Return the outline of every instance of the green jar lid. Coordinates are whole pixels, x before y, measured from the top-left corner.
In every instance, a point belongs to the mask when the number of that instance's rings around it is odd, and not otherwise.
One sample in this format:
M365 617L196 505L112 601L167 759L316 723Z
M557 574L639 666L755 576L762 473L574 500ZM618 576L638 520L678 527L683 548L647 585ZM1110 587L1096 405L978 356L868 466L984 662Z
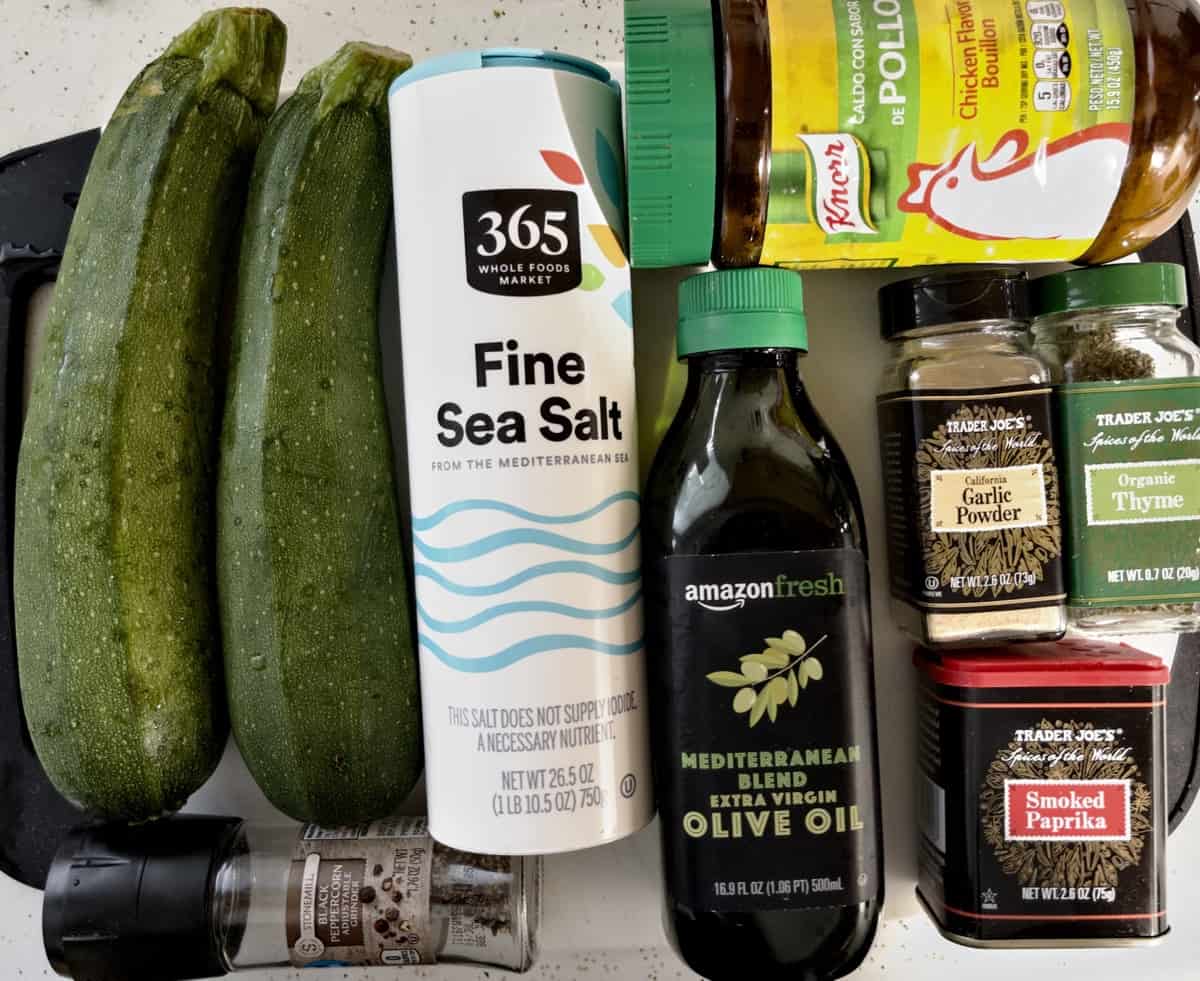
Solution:
M712 253L715 222L717 170L717 101L712 0L625 0L627 168L632 266L640 269L707 263Z
M1111 265L1071 270L1042 277L1032 283L1034 316L1043 316L1070 311L1119 306L1163 305L1179 307L1187 306L1186 272L1181 265L1170 263L1122 263Z
M761 348L808 350L807 325L804 312L802 280L797 272L781 268L758 267L715 271L698 274L683 281L679 289L679 322L677 336L677 353L680 358L711 351Z

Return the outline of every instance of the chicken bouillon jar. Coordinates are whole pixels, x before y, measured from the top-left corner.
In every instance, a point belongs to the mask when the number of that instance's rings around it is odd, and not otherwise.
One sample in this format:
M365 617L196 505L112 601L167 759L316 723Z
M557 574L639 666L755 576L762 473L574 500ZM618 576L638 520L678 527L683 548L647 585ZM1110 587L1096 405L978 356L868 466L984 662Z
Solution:
M1200 5L1188 0L627 0L626 15L630 204L633 263L644 268L714 261L718 266L775 265L802 267L914 265L986 261L1082 260L1101 263L1136 251L1170 228L1191 201L1200 177Z
M934 648L1059 638L1066 629L1059 477L1053 436L1050 370L1034 352L1028 326L1028 283L1022 270L986 267L970 271L936 274L893 283L880 291L881 330L892 347L877 399L893 614L902 628L917 641Z

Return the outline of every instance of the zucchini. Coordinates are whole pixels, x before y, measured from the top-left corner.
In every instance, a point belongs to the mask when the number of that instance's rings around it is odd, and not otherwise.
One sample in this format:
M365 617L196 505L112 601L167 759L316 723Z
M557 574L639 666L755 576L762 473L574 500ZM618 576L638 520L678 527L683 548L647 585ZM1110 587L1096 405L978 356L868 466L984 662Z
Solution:
M133 81L104 131L78 204L48 321L47 341L37 365L20 451L15 506L14 596L22 699L34 746L52 782L66 797L100 816L140 821L177 809L214 769L227 737L216 636L211 502L215 475L216 330L230 253L253 155L277 96L286 38L283 24L269 11L224 8L204 15Z
M334 825L364 821L393 813L418 778L421 766L419 702L389 426L382 382L377 300L391 207L387 92L390 81L412 63L406 54L352 43L309 73L272 119L255 162L241 248L231 370L222 435L218 495L218 576L226 678L234 735L252 775L272 803L294 819Z

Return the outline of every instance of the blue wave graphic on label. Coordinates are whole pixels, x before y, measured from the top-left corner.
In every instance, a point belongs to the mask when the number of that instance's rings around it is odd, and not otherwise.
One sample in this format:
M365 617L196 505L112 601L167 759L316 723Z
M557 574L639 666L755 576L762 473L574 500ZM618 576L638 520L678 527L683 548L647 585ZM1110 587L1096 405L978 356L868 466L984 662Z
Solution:
M465 596L484 596L501 594L532 580L547 576L573 574L584 575L615 585L625 585L640 581L640 568L624 571L614 571L595 564L583 561L559 561L532 566L496 583L477 585L464 584L450 579L431 566L421 563L415 563L414 570L416 578L427 578L448 591Z
M625 656L636 653L642 649L643 643L642 639L623 645L609 644L590 637L575 635L549 635L527 639L488 656L480 657L458 657L447 652L425 634L418 634L419 643L446 665L457 670L470 673L489 672L504 668L535 654L561 650L586 650L617 656Z
M441 548L430 545L414 533L414 545L425 557L435 561L448 562L458 562L470 560L511 546L529 544L542 545L577 554L596 555L608 555L622 551L636 540L638 530L636 526L623 538L614 542L592 543L533 528L508 530L474 541L454 546Z
M640 574L638 549L639 495L632 490L611 494L590 508L567 514L551 514L488 498L461 499L413 520L420 646L453 671L476 673L499 671L535 655L557 652L588 652L609 656L627 656L643 650ZM593 561L570 559L533 562L538 551L545 550L594 557ZM546 530L545 525L573 526L570 535ZM496 579L505 562L510 566L509 574Z
M439 620L430 616L421 604L417 602L418 617L431 629L444 633L454 633L463 632L502 616L519 613L545 613L561 615L577 619L594 620L607 619L618 616L632 608L642 596L640 589L628 599L616 606L606 609L590 610L559 603L540 601L528 601L503 604L488 608L470 617L456 621Z
M451 503L424 518L413 518L412 523L414 531L426 531L436 527L450 517L463 512L482 510L500 511L525 520L543 524L569 524L582 522L601 513L614 505L624 501L638 502L640 496L632 491L623 491L612 495L593 507L578 513L562 515L546 515L493 499L467 499Z

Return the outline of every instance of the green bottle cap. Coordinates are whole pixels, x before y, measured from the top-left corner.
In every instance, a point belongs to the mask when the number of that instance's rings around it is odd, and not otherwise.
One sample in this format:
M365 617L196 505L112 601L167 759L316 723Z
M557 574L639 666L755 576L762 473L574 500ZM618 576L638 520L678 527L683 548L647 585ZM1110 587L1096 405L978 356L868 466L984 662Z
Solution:
M641 269L708 263L712 252L715 226L717 169L717 99L712 0L625 0L627 162L632 266Z
M1119 306L1162 305L1180 307L1187 306L1187 287L1185 270L1181 265L1170 263L1122 263L1111 265L1071 270L1046 276L1032 282L1034 316L1043 316L1070 311Z
M781 268L758 267L707 272L690 277L682 282L679 289L679 323L677 335L677 353L680 358L699 353L723 350L776 348L808 351L807 324L804 312L802 283L799 273Z

